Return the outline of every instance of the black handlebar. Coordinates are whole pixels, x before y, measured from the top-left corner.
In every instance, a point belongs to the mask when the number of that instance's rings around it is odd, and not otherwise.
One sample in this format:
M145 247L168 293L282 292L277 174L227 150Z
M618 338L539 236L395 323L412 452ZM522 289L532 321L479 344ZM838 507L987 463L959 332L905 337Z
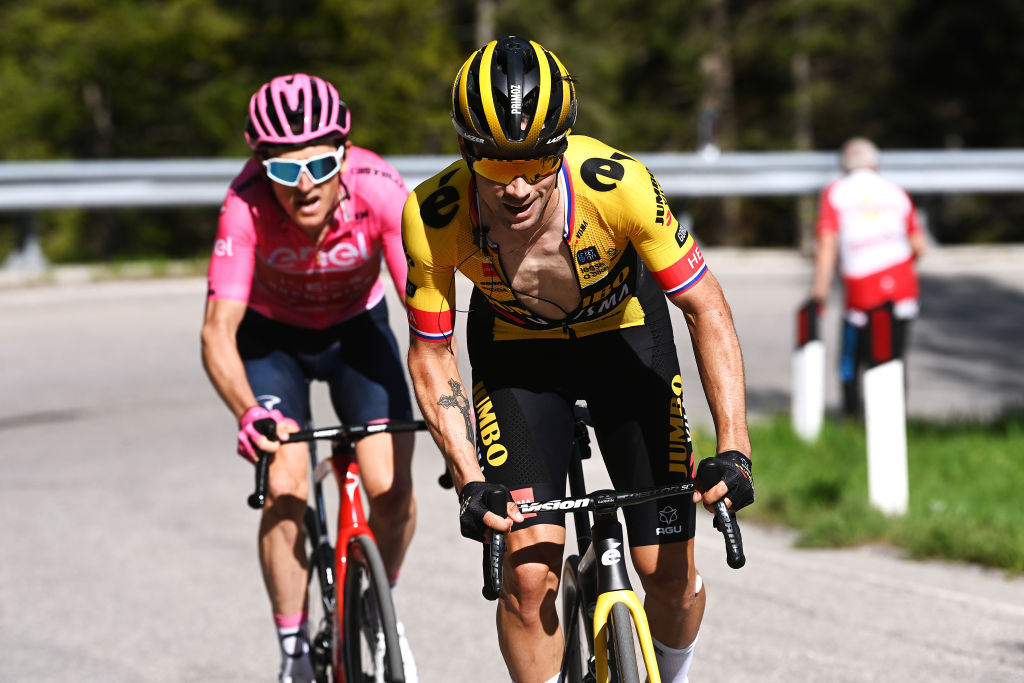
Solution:
M721 532L724 538L728 566L737 570L745 565L745 558L740 530L735 514L729 511L724 500L721 499L714 504L715 512L713 524L715 528Z
M383 433L394 433L423 430L427 428L423 420L399 420L385 423L372 424L342 425L325 428L303 430L289 434L288 439L284 443L338 439L352 443L372 434ZM260 509L265 505L266 501L268 475L272 454L258 450L258 459L256 463L254 491L247 499L248 505L254 509ZM265 418L252 423L255 429L272 441L278 441L275 421Z
M493 531L490 543L485 543L483 547L483 562L484 584L482 591L483 596L490 601L496 600L500 595L503 582L503 558L506 549L504 532ZM486 503L489 510L493 513L503 518L507 515L507 500L504 494L500 492L492 492L487 495Z
M556 504L551 509L580 509L597 510L636 504L663 497L693 491L693 483L688 483L634 491L619 492L612 490L597 491L583 498L519 504L522 512L535 512L541 509L538 505ZM735 570L746 565L741 533L735 513L730 512L724 500L720 499L714 505L713 527L722 533L725 545L727 564ZM500 593L502 584L502 562L505 549L504 532L493 532L491 543L483 545L483 573L484 577L483 596L489 600L495 600ZM488 508L497 515L505 515L505 506L502 500L495 506L489 498Z
M254 509L259 509L265 506L269 467L272 458L272 454L257 449L258 458L255 470L255 477L254 492L247 498L248 506ZM267 438L273 441L277 441L276 424L273 419L263 418L253 422L253 427Z
M266 500L267 482L270 462L271 458L270 454L260 451L255 470L255 477L254 492L248 496L247 501L250 508L259 509L265 505Z
M353 442L373 434L382 433L394 433L423 430L427 428L424 420L396 420L391 422L372 424L340 425L332 427L304 430L292 433L285 443L292 442L303 442L317 440L344 439Z

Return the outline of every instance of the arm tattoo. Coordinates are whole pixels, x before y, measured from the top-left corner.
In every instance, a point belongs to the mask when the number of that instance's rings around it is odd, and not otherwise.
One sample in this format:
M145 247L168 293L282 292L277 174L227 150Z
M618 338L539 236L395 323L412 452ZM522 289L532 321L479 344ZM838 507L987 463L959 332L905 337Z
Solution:
M468 399L465 394L460 383L453 379L449 379L449 386L452 391L451 395L445 395L441 396L437 404L443 408L456 408L462 413L465 421L467 430L466 437L471 444L475 444L470 413L470 408Z

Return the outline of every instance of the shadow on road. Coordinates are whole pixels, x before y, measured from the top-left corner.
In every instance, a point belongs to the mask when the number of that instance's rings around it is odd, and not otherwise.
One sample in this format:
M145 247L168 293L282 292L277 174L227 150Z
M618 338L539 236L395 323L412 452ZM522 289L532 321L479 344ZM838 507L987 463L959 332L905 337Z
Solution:
M979 276L939 277L921 276L921 315L913 335L911 353L933 355L943 362L943 372L953 382L985 392L1024 399L1024 298L1019 290L1004 286L995 281ZM978 371L981 365L988 371Z

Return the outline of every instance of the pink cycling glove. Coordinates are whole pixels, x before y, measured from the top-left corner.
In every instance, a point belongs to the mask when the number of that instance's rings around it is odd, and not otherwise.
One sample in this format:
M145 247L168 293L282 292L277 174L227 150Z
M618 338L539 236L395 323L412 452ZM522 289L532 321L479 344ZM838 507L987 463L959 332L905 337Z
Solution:
M281 423L292 425L298 430L298 425L294 420L287 418L278 410L270 410L258 405L250 408L244 413L240 421L240 430L238 434L238 446L237 451L239 455L254 462L258 459L255 442L265 435L256 429L254 423L260 420L268 419L274 421L276 434L276 424Z

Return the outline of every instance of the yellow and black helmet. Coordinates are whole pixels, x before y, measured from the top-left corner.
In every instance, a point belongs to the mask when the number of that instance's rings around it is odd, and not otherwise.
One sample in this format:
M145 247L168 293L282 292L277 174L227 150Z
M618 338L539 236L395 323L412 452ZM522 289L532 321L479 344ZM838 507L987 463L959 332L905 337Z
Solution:
M562 141L575 122L577 105L573 81L558 57L537 43L514 36L509 36L489 43L471 55L460 69L454 81L452 93L452 119L458 134L467 139L499 150L516 153Z

